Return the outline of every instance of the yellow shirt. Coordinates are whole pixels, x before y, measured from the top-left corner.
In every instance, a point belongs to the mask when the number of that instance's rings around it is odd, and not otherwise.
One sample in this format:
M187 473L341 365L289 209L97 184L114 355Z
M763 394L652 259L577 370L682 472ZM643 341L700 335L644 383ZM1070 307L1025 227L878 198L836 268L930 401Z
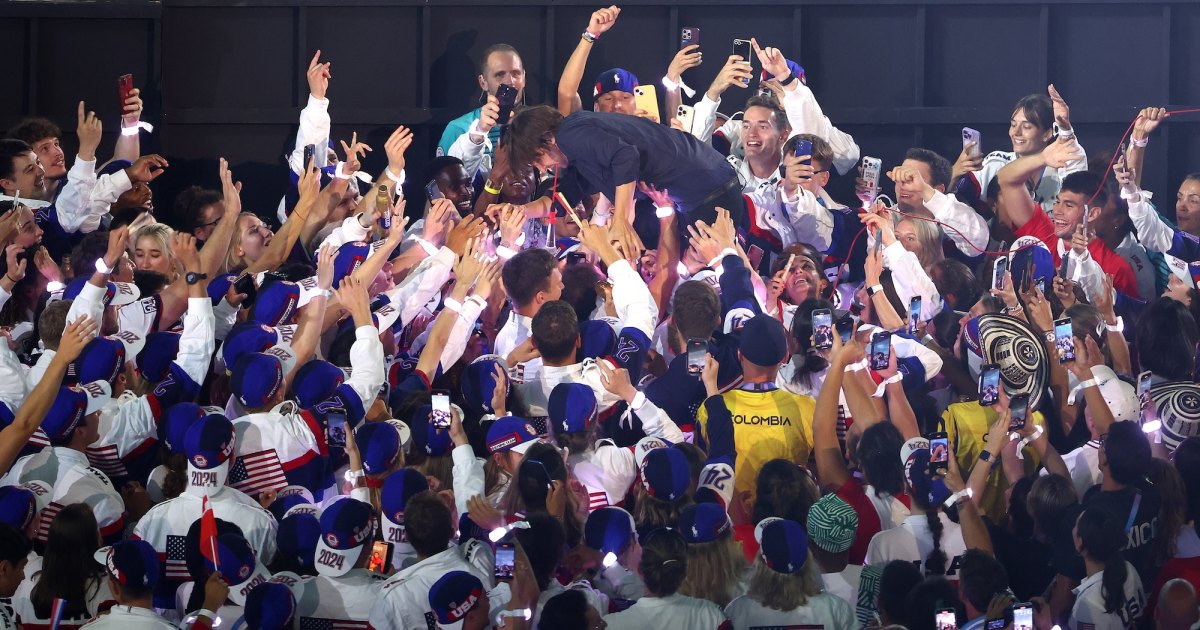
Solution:
M993 408L979 405L977 401L950 404L943 415L947 437L952 446L961 473L965 482L969 478L971 470L979 460L979 456L986 445L987 437L992 423L996 421L997 415ZM996 465L989 476L980 505L983 513L990 517L993 522L998 522L1007 512L1005 493L1009 485L999 465ZM1032 474L1039 466L1039 459L1032 447L1026 447L1024 462L1027 474ZM1045 421L1041 412L1034 412L1030 417L1031 421L1045 428ZM992 461L998 461L998 455Z
M791 393L781 389L771 391L757 392L734 389L721 395L732 416L736 451L735 498L748 496L753 500L758 473L764 464L770 460L782 458L800 465L807 465L812 449L812 426L815 401L810 397ZM706 408L702 404L697 415L702 436L708 441Z

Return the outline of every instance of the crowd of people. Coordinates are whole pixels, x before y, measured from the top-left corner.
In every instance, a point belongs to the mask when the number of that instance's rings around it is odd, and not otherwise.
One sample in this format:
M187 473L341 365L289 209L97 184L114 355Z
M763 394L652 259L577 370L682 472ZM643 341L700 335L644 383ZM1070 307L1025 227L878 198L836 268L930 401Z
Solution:
M413 132L398 126L382 146L330 136L333 65L317 51L305 73L310 92L287 163L294 186L275 208L243 208L239 179L219 160L220 191L192 186L171 200L182 225L157 222L153 181L171 166L161 155L140 155L142 99L129 90L112 159L99 158L105 123L79 103L77 156L64 155L61 128L46 118L23 119L0 140L0 335L0 628L448 629L1005 628L1199 628L1200 371L1200 173L1179 181L1173 213L1141 186L1146 146L1172 114L1154 106L1140 111L1122 148L1085 155L1086 129L1073 127L1067 100L1053 86L1015 101L1006 141L965 128L958 156L915 146L894 166L867 155L872 141L839 131L808 85L803 67L753 38L744 53L713 59L722 69L702 96L684 82L703 54L687 37L662 76L643 81L623 67L602 71L591 85L594 112L580 109L589 54L620 21L616 5L594 11L560 77L555 104L528 104L520 50L498 42L478 59L480 106L447 124L435 156L408 156ZM856 178L856 199L834 200L825 190L834 177ZM366 154L387 156L383 172L364 173ZM743 110L728 119L717 112L724 98ZM661 83L664 108L645 94Z

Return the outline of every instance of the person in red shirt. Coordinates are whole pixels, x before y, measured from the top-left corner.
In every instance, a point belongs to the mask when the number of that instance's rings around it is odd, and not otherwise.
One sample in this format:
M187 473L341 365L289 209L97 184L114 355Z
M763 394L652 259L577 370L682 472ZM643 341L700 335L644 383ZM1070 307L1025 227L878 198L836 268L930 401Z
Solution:
M996 176L1000 187L998 216L1018 236L1033 236L1043 241L1051 251L1056 266L1060 265L1063 255L1070 258L1068 277L1082 285L1091 299L1103 289L1103 275L1113 275L1115 289L1129 296L1140 297L1135 276L1129 262L1112 250L1090 229L1084 229L1084 214L1090 222L1098 218L1107 198L1098 176L1087 171L1072 173L1065 177L1050 217L1035 203L1028 191L1027 185L1036 185L1047 167L1061 168L1081 155L1081 150L1073 137L1061 137L1039 153L1018 158L1001 169Z

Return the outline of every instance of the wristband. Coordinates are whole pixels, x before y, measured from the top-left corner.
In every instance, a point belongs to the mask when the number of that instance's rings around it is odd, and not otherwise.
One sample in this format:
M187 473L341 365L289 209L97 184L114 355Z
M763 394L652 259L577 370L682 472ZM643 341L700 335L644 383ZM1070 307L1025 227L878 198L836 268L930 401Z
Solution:
M645 405L646 401L646 397L642 391L637 391L635 395L632 399L630 403L630 408L634 411L638 411Z
M969 498L973 497L973 492L969 487L952 494L944 501L944 507L949 508L961 502L964 497Z
M737 252L732 248L727 247L723 250L714 258L708 262L707 267L715 269L716 267L720 265L724 257L732 255L733 256L737 256Z
M55 281L50 281L47 285L47 292L52 293L63 291L65 289L65 285L61 282Z
M660 206L656 208L656 217L661 219L671 217L675 212L674 206Z
M507 610L503 611L498 615L497 619L514 618L528 620L531 618L531 610L527 609Z
M111 275L114 270L113 267L108 266L103 257L96 259L95 266L95 270L100 273L107 275Z
M360 478L365 477L365 471L360 469L361 470L348 470L345 474L345 481L352 482Z
M1133 200L1141 196L1141 191L1136 189L1128 193L1123 187L1119 192L1121 199L1128 201Z
M1053 126L1056 136L1061 139L1069 139L1075 137L1075 133L1073 129L1063 129L1055 122Z
M480 296L476 294L472 294L466 298L465 302L470 302L475 304L481 309L485 308L487 304L486 300Z
M786 88L793 83L799 79L795 74L790 74L790 78L785 81L780 81L780 86Z
M338 161L336 166L334 174L335 179L347 180L352 178L352 175L348 175L344 173L343 168L345 162Z
M511 259L517 252L510 248L504 245L499 245L496 249L496 255L505 260Z
M673 81L664 75L661 82L665 88L671 91L682 90L689 98L693 98L697 92L685 83L682 78L682 76L678 82Z
M1089 387L1097 386L1097 380L1094 378L1090 378L1086 380L1079 382L1077 386L1070 391L1067 402L1070 405L1074 405L1078 393L1083 390Z
M499 195L503 187L503 183L499 188L494 188L491 179L486 179L483 187L485 192L494 195Z
M1117 319L1117 323L1114 325L1105 324L1106 328L1109 332L1115 332L1120 333L1124 331L1124 326L1122 317L1118 316Z
M1040 425L1035 425L1035 430L1033 435L1021 439L1021 440L1018 444L1016 451L1016 455L1019 460L1024 460L1023 451L1024 447L1031 442L1040 438L1044 431ZM1089 381L1094 384L1094 380Z
M415 239L419 246L425 251L428 256L433 256L437 254L440 248L435 247L433 244L422 238L416 237Z
M1139 140L1130 136L1130 143L1134 146L1141 148L1145 148L1148 144L1148 139L1143 139Z
M881 398L886 391L886 386L890 384L901 382L903 379L903 375L898 372L897 373L880 382L876 390L871 396L875 398Z
M582 38L590 43L594 43L599 40L599 36L593 34L586 30L581 34Z
M14 285L20 282L20 280L16 279L14 279L9 275L6 272L5 277L5 278L11 281Z
M210 620L210 621L215 620L216 614L215 612L207 609L202 609L194 613L196 618L206 618Z
M1023 312L1023 307L1019 304L1013 306L1005 306L1002 311L1007 314L1015 315L1017 313Z
M148 132L153 132L154 127L149 123L139 121L135 124L128 127L122 127L121 132L121 136L135 136L139 135L140 131L144 129Z
M462 303L452 297L447 296L443 301L443 305L446 309L451 311L457 314L461 312Z
M405 173L403 169L398 176L391 171L389 166L384 170L384 175L393 181L399 186L403 185L405 181Z
M859 362L848 365L844 368L844 372L848 373L860 371L866 369L866 364L865 359Z

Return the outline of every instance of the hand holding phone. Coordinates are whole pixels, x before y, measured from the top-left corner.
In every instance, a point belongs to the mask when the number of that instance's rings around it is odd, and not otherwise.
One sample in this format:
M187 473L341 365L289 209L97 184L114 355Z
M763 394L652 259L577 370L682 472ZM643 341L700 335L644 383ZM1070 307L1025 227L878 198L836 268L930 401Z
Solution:
M495 95L499 105L499 109L497 117L497 125L504 125L508 123L515 106L518 90L510 84L501 84L497 89Z
M681 27L680 45L680 49L688 48L688 46L700 44L700 27Z
M494 566L494 576L496 580L508 581L513 579L513 574L515 566L515 544L510 541L508 542L500 542L496 544Z
M1028 602L1023 602L1013 605L1013 630L1034 630L1033 611L1032 603Z
M1009 404L1010 417L1009 424L1009 432L1017 432L1024 429L1027 421L1028 411L1029 395L1022 393L1014 396L1010 399Z
M744 63L748 64L752 64L753 52L751 40L747 39L734 39L733 42L732 54L739 56ZM743 84L749 84L749 79L742 79Z
M431 424L438 429L449 429L451 422L451 415L449 393L447 390L434 390L432 397Z
M880 191L879 183L882 170L882 161L878 158L868 156L864 156L861 161L862 172L861 177L862 182L858 195L859 199L863 201L864 207L868 207L873 204Z
M970 143L974 143L969 150L968 155L973 158L978 158L981 154L981 135L979 131L965 126L962 130L962 139L964 150Z
M992 289L1001 291L1005 289L1005 277L1008 267L1008 257L1003 255L996 258L993 271Z
M811 140L807 139L799 139L796 144L794 155L797 157L808 157L800 163L807 165L811 165L811 157L813 149L813 144Z
M954 609L941 609L936 612L935 621L936 630L957 630L956 614Z
M979 383L979 404L982 406L994 406L999 400L1000 376L1000 369L998 364L987 364L982 367Z
M1055 321L1054 326L1057 353L1060 364L1063 364L1075 361L1075 343L1073 333L1071 318L1063 318Z
M910 334L916 334L920 325L922 308L922 299L919 295L913 297L910 301L908 313L908 323L907 332Z
M661 121L661 117L657 97L656 89L654 85L639 85L634 88L635 105L635 109L647 112L655 122Z
M891 350L891 337L892 333L889 331L881 331L872 338L870 349L871 353L870 358L870 368L875 371L883 370L888 368Z
M126 74L118 77L119 103L119 111L123 116L125 113L125 108L134 88L132 74Z
M301 167L302 170L312 167L319 168L322 166L314 163L315 149L315 144L306 144L303 149L303 161Z
M700 378L706 363L708 348L708 344L706 340L695 338L689 338L687 344L687 368L688 374L696 378Z
M820 350L827 350L833 347L833 337L832 314L829 309L817 309L812 312L811 319L812 324L814 348Z
M947 434L943 432L932 433L929 439L930 447L930 475L943 476L948 473L949 451Z

